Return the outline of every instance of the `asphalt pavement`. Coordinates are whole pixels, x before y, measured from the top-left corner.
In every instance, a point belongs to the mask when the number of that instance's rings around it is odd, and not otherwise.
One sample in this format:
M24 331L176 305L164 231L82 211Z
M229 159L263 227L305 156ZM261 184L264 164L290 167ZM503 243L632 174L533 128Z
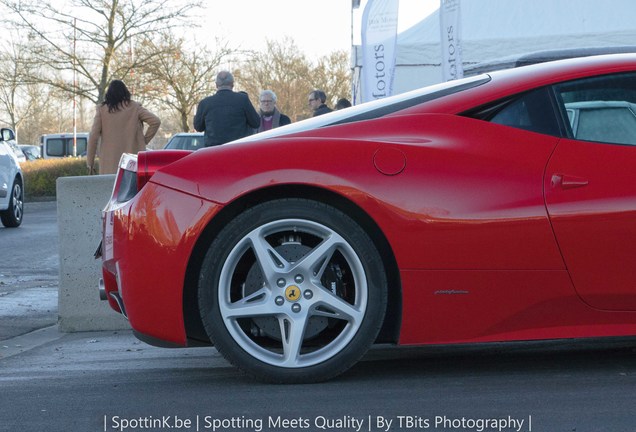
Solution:
M57 306L59 279L59 262L57 216L55 200L45 202L26 203L23 224L17 228L0 227L0 347L6 345L10 339L47 327L55 325L57 321Z
M56 202L52 200L41 202L26 202L23 223L19 228L7 228L0 226L0 363L10 357L27 352L51 342L63 343L74 336L91 340L96 338L88 334L73 335L61 333L57 329L58 309L59 266L59 249Z

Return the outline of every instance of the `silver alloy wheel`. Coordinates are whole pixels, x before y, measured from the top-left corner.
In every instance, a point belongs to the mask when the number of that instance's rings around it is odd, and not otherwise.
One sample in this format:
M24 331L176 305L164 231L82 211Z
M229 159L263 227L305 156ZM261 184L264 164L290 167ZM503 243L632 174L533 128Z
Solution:
M22 182L17 178L12 186L10 194L9 206L6 210L0 211L0 220L5 227L16 227L20 226L22 222L24 206L23 197L24 196Z
M342 351L358 332L365 316L368 298L367 276L360 258L351 245L337 233L323 224L304 219L282 219L264 224L253 230L238 241L225 261L220 273L218 296L219 311L225 326L234 341L252 357L265 363L282 368L298 368L310 366L326 361ZM328 287L323 284L324 276L335 259L342 263L349 278L346 295L336 289L334 281ZM260 270L259 287L250 291L245 290L245 272L240 270L249 255L253 262L251 266ZM269 319L278 333L278 343L272 343L272 337L256 337L254 321ZM285 252L280 245L281 235L298 235L294 241L303 253L297 258ZM317 343L308 330L317 320L329 321L329 326L317 324L319 334ZM309 242L303 241L304 235L315 240ZM244 287L237 292L236 285Z
M17 221L21 221L23 213L23 208L24 204L23 200L22 187L20 183L16 182L14 186L12 195L13 195L12 199L13 213L14 217Z

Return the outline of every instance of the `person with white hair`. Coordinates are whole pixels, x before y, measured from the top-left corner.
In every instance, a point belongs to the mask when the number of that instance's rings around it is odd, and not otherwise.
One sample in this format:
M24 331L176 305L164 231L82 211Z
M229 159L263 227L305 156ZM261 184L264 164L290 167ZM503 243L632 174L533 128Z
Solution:
M277 95L271 90L262 90L259 96L260 120L260 125L255 132L260 132L276 128L280 126L288 125L292 122L289 117L281 113L277 107Z

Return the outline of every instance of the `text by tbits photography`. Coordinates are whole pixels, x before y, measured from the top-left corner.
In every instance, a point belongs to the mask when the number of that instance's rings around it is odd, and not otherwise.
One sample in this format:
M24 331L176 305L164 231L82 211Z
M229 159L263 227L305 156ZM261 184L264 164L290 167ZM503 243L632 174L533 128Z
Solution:
M478 417L439 415L426 416L414 415L403 415L385 416L379 415L357 416L350 415L336 416L318 415L313 417L303 416L290 417L277 415L263 417L233 416L198 415L184 416L172 415L127 417L116 415L103 415L103 432L115 431L126 432L150 430L157 431L200 431L225 432L229 431L252 432L299 431L381 432L429 430L433 431L500 432L532 432L532 416L519 417L511 416L490 416Z

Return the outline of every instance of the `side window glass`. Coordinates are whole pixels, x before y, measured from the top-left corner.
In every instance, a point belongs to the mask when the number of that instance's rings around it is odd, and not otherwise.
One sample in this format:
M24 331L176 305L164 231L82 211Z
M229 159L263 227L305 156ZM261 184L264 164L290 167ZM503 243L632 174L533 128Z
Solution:
M544 88L520 94L506 100L499 101L494 104L480 108L476 111L469 113L464 113L464 115L502 125L539 133L556 136L560 136L560 131L558 122L548 90Z
M555 86L556 94L568 116L571 138L579 140L628 145L636 145L636 73L626 73L573 81Z
M87 144L87 140L84 138L76 138L76 155L79 156L85 155L86 151ZM73 155L73 138L68 138L67 141L67 151L66 155L71 156Z
M47 155L57 157L65 156L65 142L61 139L48 139L46 147L46 151Z
M492 117L491 121L492 123L525 129L531 129L532 124L530 119L528 107L524 97L517 100L511 103Z
M87 152L87 140L84 138L77 138L76 141L77 151L76 149L77 153L78 156L83 155Z

